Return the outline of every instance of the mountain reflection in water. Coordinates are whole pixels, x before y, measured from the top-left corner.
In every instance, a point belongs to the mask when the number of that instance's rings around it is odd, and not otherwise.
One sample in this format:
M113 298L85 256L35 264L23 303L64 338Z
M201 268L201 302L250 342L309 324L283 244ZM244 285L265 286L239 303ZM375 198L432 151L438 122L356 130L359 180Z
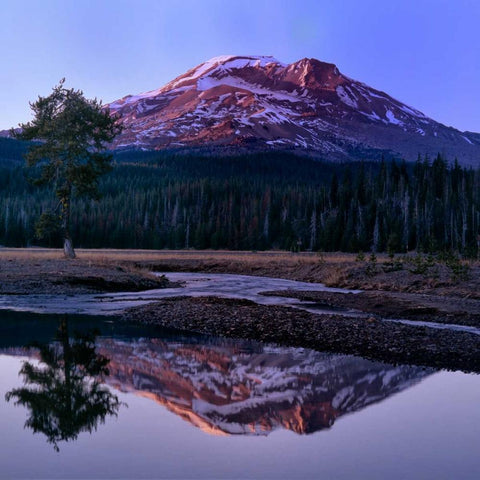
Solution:
M432 369L410 366L394 366L357 357L322 353L310 350L266 345L254 341L223 339L207 336L182 335L162 330L124 324L91 317L70 317L69 321L72 331L100 328L103 334L95 339L95 355L104 360L109 375L93 376L95 388L99 390L101 381L116 389L150 398L193 425L211 434L266 435L277 429L288 429L301 435L332 427L337 417L359 410L414 385L432 373ZM21 346L34 338L41 339L47 345L58 347L59 343L51 341L58 326L58 319L54 317L3 312L0 334L0 352L9 355L29 355ZM112 396L105 412L107 416L117 414L116 397ZM74 438L79 431L92 430L87 423L77 431L72 427L70 439ZM66 374L54 366L52 371L62 382ZM91 386L92 376L88 375L79 385ZM54 421L56 413L46 412ZM52 396L52 405L58 405L58 401ZM106 417L99 416L96 420L103 422ZM82 372L82 368L76 368L77 375ZM101 404L97 410L102 413Z
M118 389L151 398L185 420L211 434L267 435L275 429L284 428L299 434L305 434L331 427L337 418L382 400L415 384L433 372L420 367L388 365L356 357L326 354L309 350L258 345L250 350L242 348L242 342L227 341L208 344L200 344L159 339L139 339L132 341L103 338L97 342L98 351L110 359L108 384Z

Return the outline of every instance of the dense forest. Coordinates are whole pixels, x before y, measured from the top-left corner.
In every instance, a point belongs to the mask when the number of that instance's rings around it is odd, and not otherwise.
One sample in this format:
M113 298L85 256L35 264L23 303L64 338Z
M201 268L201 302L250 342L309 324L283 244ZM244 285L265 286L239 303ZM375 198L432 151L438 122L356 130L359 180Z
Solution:
M101 180L102 198L98 201L80 198L74 202L72 214L72 236L77 247L162 248L216 248L259 250L274 248L290 250L337 251L404 251L413 250L432 251L453 250L469 256L477 255L477 237L480 227L480 171L462 168L456 162L450 163L439 155L434 159L420 158L413 165L395 161L338 163L315 160L290 153L267 153L233 157L188 155L171 152L125 152L115 156L114 169ZM39 189L28 183L21 156L26 147L21 143L0 139L0 244L6 246L59 245L56 236L41 240L35 237L35 224L41 213L55 208L55 197L49 189Z

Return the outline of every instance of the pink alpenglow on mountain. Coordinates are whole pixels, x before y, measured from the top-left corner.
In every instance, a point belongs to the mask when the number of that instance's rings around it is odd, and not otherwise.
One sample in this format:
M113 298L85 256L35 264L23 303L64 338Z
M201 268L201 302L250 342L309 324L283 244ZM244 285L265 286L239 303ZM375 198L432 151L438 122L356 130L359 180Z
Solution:
M218 56L188 71L159 89L137 95L129 95L108 105L112 113L119 114L125 129L115 142L114 148L155 149L197 147L228 147L234 151L280 149L307 151L330 159L345 159L356 156L366 158L385 152L414 161L419 153L434 155L441 151L451 159L456 157L464 164L480 164L480 134L459 131L434 121L419 111L406 105L384 93L343 75L335 65L314 59L305 58L288 65L268 56Z

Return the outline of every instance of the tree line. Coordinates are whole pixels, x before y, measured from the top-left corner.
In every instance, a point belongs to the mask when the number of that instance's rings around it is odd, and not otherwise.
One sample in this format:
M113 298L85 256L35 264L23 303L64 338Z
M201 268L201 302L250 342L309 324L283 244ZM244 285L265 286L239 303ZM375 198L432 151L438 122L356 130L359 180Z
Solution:
M261 153L239 156L203 156L165 152L125 152L116 155L112 172L100 180L101 199L97 201L81 198L72 205L71 230L78 247L97 247L161 249L198 248L257 250L272 249L326 251L456 251L469 256L477 255L477 240L480 227L480 171L466 168L439 155L432 161L428 157L420 158L413 164L392 161L339 163L315 160L290 153ZM58 245L58 239L54 234L42 240L36 238L35 223L42 213L52 208L52 192L47 188L40 190L31 186L18 159L23 150L19 148L8 156L9 161L0 161L0 244L7 246Z

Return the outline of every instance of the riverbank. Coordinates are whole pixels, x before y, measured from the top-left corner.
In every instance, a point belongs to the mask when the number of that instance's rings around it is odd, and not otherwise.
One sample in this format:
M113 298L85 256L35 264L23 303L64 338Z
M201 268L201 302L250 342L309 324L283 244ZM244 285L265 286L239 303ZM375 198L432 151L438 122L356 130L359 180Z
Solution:
M362 289L363 293L353 294L308 291L270 292L263 293L297 298L324 306L352 309L363 314L358 317L311 313L288 307L259 305L250 301L214 298L173 298L127 310L123 318L127 321L154 324L173 328L229 337L244 338L327 351L359 355L388 362L410 363L441 368L480 372L480 335L386 322L380 318L388 318L476 326L480 326L480 268L478 262L468 264L468 275L455 276L447 265L439 263L422 269L412 259L402 258L402 268L392 268L390 257L380 256L372 267L371 262L357 260L355 255L341 254L286 254L282 252L167 252L104 250L78 250L78 258L73 261L63 260L61 252L44 249L0 249L0 295L55 294L74 294L148 290L172 286L165 278L152 275L151 271L174 271L212 273L228 273L276 277L311 282L320 282L332 287Z
M379 255L374 265L367 260L359 261L356 255L340 253L317 254L313 253L290 254L282 252L178 251L107 250L77 250L78 258L72 261L63 260L61 250L43 249L0 249L0 294L33 294L52 293L67 294L138 291L165 287L169 285L164 278L152 275L151 271L170 272L227 273L270 277L309 282L322 283L330 287L363 290L362 294L351 296L326 292L290 292L281 294L335 307L349 308L385 318L401 318L476 326L480 326L480 262L462 263L457 265L455 270L441 262L430 264L424 257L420 262L417 256L397 256L394 264L387 255Z
M166 287L170 285L167 280L131 263L119 263L108 260L92 260L81 256L73 260L64 260L59 253L48 251L31 252L27 250L13 251L0 251L0 295L58 294L74 295L79 294L124 291L139 291Z
M82 265L83 271L77 270L77 275L88 275L90 267L100 267L120 271L124 270L147 273L151 271L164 272L183 272L226 273L274 277L307 282L319 282L331 287L379 291L430 294L463 298L480 299L480 261L454 263L436 260L431 261L428 257L411 254L395 256L394 261L387 255L377 255L373 264L367 255L361 262L356 254L340 253L315 253L311 252L291 253L280 251L250 252L241 251L149 250L77 249L77 259L72 262L62 260L62 250L39 248L18 249L12 248L0 248L0 277L3 281L4 269L10 263L19 262L21 268L36 268L32 275L41 275L43 263L55 260L59 262L57 267L66 273L70 267L78 268Z

